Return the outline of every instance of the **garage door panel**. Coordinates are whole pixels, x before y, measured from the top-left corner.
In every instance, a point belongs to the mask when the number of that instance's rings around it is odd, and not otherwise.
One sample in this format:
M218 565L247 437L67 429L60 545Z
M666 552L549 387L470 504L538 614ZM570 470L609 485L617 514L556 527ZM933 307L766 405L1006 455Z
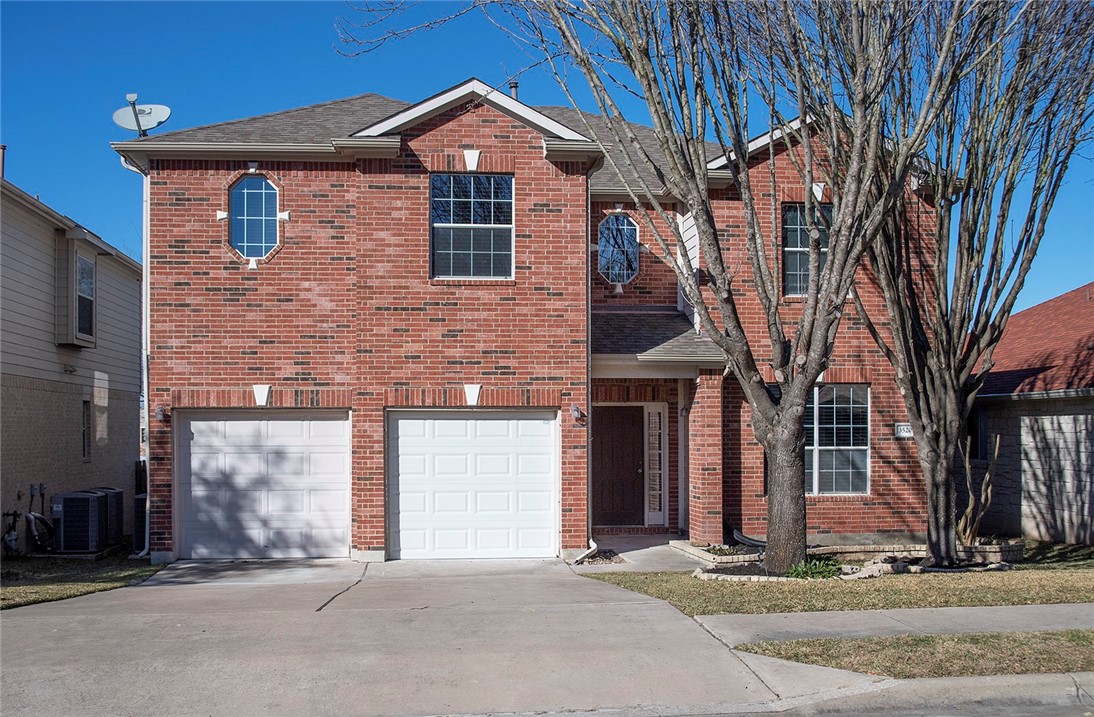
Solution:
M260 419L235 414L218 418L202 416L181 422L180 447L181 556L198 558L343 557L349 555L350 471L349 424L345 413L285 412L263 411Z
M428 558L550 557L557 555L558 452L554 416L544 413L474 412L465 418L440 414L392 414L389 421L390 475L389 479L392 558Z

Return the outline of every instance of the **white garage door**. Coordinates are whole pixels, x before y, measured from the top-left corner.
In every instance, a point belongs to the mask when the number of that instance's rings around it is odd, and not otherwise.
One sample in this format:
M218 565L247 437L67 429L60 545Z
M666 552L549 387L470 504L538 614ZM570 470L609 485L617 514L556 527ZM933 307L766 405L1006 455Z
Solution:
M179 422L178 448L181 558L256 558L343 557L349 556L350 492L350 424L345 412L253 411L245 412L193 413Z
M455 411L451 412L393 412L389 418L389 521L393 558L552 558L558 554L558 528L559 454L556 435L557 414L553 412L520 412Z

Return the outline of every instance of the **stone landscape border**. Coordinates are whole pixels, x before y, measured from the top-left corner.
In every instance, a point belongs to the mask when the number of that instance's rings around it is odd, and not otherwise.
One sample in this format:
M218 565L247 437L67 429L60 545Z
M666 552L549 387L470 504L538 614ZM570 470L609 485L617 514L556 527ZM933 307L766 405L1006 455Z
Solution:
M926 545L897 544L896 545L859 545L825 546L810 548L806 552L812 556L829 556L842 560L868 560L888 555L911 558L926 558ZM962 546L957 550L964 559L990 563L1004 562L1009 563L1020 562L1023 558L1024 544L1020 541L996 545ZM668 543L673 548L709 565L721 565L754 562L761 560L760 554L751 554L720 556L709 553L704 548L695 546L686 540L673 540Z

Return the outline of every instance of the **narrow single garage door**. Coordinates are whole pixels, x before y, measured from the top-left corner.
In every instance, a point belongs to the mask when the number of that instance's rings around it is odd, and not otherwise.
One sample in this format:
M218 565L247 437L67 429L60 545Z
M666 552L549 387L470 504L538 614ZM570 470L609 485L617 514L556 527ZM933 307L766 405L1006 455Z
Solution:
M180 518L180 556L184 558L260 558L345 557L349 555L350 425L346 412L263 411L188 413L179 422L178 447Z
M389 524L393 558L551 558L558 554L559 453L556 436L557 412L519 412L454 411L450 412L392 412L389 417Z

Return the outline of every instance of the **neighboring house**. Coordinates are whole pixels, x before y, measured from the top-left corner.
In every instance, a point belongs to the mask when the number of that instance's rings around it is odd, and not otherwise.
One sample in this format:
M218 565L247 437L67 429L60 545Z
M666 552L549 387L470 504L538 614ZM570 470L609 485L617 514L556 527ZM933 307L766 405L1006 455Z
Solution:
M123 489L127 505L132 505L136 462L139 457L141 369L141 266L88 230L2 178L2 216L0 222L0 402L2 481L0 496L4 511L27 512L31 485L46 487L45 514L49 514L49 497L57 493L105 486ZM124 532L132 532L132 516L126 510ZM41 511L40 499L34 498L34 511Z
M1012 316L993 354L993 366L980 393L970 421L975 470L980 476L989 463L995 435L1000 440L991 507L981 526L981 534L1019 535L1040 540L1094 544L1094 281Z
M155 559L218 557L351 556L360 559L576 556L588 548L591 534L684 532L694 541L722 542L727 525L765 535L764 456L749 427L749 407L733 379L724 381L721 353L696 328L673 275L576 110L531 107L474 79L414 104L370 94L308 107L117 143L114 148L145 175L149 202L152 545ZM809 532L818 541L921 538L925 524L925 500L913 442L895 438L894 424L907 420L890 368L850 311L810 419ZM804 283L801 205L806 194L785 148L757 141L756 182L769 182L771 160L782 183L775 197L760 195L760 216L779 216L788 294ZM715 208L732 256L744 256L741 203L728 186L728 171L713 162ZM746 295L738 305L759 341L767 341L757 300ZM878 292L864 285L865 301L881 308ZM654 146L651 129L634 126Z

